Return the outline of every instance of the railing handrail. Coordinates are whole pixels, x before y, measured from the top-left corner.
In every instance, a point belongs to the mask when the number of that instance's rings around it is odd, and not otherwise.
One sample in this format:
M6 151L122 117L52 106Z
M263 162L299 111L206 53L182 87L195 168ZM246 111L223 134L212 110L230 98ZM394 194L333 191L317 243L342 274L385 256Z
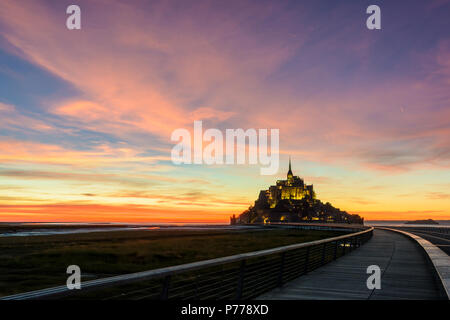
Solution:
M243 260L265 256L327 243L346 239L373 231L374 227L370 227L365 230L340 236L307 242L268 249L233 255L172 266L155 269L133 273L92 280L81 283L81 289L91 289L97 287L104 287L112 285L120 285L142 280L146 280L168 276L224 264L238 262ZM8 296L0 297L0 300L21 300L48 297L55 295L62 295L76 294L79 290L69 290L66 285L27 292Z

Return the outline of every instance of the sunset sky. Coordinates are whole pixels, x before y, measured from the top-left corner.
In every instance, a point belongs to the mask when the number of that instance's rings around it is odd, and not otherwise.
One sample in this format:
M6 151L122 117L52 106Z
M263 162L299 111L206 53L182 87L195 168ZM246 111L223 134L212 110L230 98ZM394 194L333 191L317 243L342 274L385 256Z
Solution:
M289 1L212 1L20 0L0 0L0 221L221 222L227 222L230 215L240 213L255 201L259 192L285 177L290 155L293 172L314 185L318 198L348 212L362 215L367 219L450 219L450 0L408 1L341 1L329 0ZM260 176L260 165L174 165L169 157L172 148L171 133L176 128L192 129L194 120L203 120L204 128L263 128L280 130L280 171L274 176ZM66 29L66 9L71 3L81 6L82 30ZM381 30L368 30L366 9L372 3L381 7Z

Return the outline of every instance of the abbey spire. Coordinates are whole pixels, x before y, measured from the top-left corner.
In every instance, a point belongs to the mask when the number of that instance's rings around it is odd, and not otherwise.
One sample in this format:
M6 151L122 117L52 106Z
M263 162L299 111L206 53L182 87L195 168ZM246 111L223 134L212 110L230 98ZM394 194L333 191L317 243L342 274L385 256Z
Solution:
M289 183L293 183L294 178L291 168L291 157L289 157L289 169L287 175L288 184Z

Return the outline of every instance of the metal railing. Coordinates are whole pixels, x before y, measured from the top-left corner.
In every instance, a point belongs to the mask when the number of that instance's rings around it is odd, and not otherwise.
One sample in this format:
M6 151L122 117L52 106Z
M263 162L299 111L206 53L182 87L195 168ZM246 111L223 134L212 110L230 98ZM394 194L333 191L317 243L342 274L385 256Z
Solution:
M76 299L202 299L251 299L282 285L287 282L311 271L356 249L370 239L373 233L373 227L365 230L336 237L264 250L213 259L141 272L82 282L80 290L69 290L66 286L62 286L13 295L0 298L4 300L40 299L59 299L63 298Z
M436 235L445 239L446 239L450 240L450 228L436 226L430 227L422 227L412 225L408 226L400 226L398 227L394 226L389 228L402 230L408 232L413 232L424 233L432 235Z

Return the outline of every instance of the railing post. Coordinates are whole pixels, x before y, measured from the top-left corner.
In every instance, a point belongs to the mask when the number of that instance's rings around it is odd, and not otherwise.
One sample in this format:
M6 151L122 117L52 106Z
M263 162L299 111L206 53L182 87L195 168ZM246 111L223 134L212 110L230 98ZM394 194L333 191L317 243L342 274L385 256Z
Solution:
M325 260L326 248L327 243L325 242L323 245L322 254L321 265L324 265L325 264Z
M280 288L283 284L283 274L284 270L285 258L286 252L282 252L281 256L281 260L279 272L278 277L278 285Z
M169 275L164 278L164 280L163 287L161 295L161 299L163 300L167 300L168 298L169 288L171 276Z
M339 241L337 240L335 241L334 254L334 260L338 259L337 258L337 253Z
M199 278L198 274L195 274L195 292L194 299L198 299L198 276Z
M308 246L306 250L305 265L304 269L304 273L305 275L308 271L309 257L310 250L310 246Z
M240 267L240 269L238 283L236 295L236 299L239 300L242 298L243 287L244 283L245 269L245 260L242 260Z
M344 239L343 242L343 251L342 255L345 255L346 249L346 247L347 239Z

